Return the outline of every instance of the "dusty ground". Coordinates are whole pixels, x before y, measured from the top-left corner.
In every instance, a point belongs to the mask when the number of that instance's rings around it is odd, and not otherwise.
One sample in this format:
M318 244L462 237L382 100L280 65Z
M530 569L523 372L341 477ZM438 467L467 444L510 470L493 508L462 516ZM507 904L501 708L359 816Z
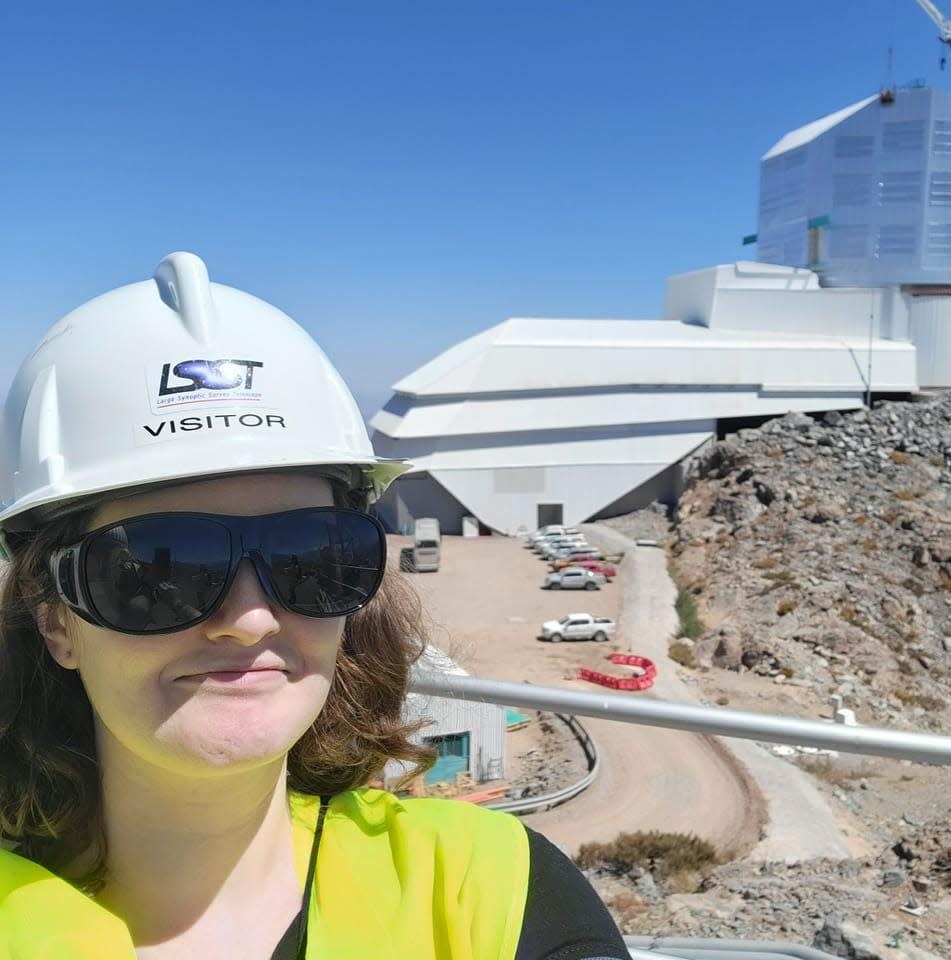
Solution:
M580 666L604 669L611 651L633 649L622 620L616 643L575 642L555 645L536 640L541 622L576 611L619 618L625 579L634 575L633 555L626 560L617 579L596 592L540 590L547 565L517 540L498 537L471 539L445 537L441 570L435 574L410 575L431 618L431 639L471 673L497 679L533 682L586 691L602 689L574 679ZM524 818L569 852L585 841L610 839L623 830L662 829L698 833L722 850L745 851L758 839L764 812L754 784L717 742L699 736L588 718L582 720L598 745L602 764L599 778L581 797L559 808ZM409 543L405 538L392 537L393 551ZM605 692L605 696L645 696ZM639 634L647 625L638 623Z

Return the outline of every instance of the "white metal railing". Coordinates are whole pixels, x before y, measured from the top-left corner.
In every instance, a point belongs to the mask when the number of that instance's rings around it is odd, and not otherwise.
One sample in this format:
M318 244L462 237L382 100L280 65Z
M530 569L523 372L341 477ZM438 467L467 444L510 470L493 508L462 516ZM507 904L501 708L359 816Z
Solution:
M806 745L851 753L882 756L938 765L951 765L951 736L906 732L858 725L852 726L788 717L640 698L620 694L578 692L556 688L454 675L418 672L414 674L410 686L412 692L425 695L495 703L502 705L601 718L643 725L794 745Z
M770 941L758 941L718 938L697 938L625 936L624 941L633 960L836 960L832 955L814 948L799 945Z

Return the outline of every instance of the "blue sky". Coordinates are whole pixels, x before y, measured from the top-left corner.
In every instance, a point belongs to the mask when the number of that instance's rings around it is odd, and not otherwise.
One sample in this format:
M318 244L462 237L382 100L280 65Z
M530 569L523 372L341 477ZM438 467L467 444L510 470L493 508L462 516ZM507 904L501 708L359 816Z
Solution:
M666 276L749 255L738 240L755 229L759 156L786 131L875 92L886 77L887 47L894 44L894 79L949 86L951 75L939 72L937 31L912 0L645 3L632 0L462 3L390 2L79 4L8 5L0 17L0 305L5 348L0 355L0 392L43 330L68 310L100 292L148 276L164 253L189 249L206 259L213 279L247 289L285 309L309 330L339 367L367 415L386 401L390 384L457 341L512 316L652 318L661 313Z

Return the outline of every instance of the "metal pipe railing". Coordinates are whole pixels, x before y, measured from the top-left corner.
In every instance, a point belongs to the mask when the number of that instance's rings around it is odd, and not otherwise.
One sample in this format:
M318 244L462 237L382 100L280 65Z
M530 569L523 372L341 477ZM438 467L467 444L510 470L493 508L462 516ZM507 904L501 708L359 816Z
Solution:
M454 698L594 717L656 727L794 745L805 745L858 754L875 755L939 765L951 765L951 736L904 732L858 725L852 726L788 717L601 693L579 692L525 683L515 683L464 676L418 672L414 674L410 686L412 692L423 695Z
M834 956L815 948L779 942L720 938L700 938L633 936L628 935L623 938L632 956L645 956L657 958L675 957L679 960L759 960L835 960ZM661 954L653 953L655 949L665 951Z

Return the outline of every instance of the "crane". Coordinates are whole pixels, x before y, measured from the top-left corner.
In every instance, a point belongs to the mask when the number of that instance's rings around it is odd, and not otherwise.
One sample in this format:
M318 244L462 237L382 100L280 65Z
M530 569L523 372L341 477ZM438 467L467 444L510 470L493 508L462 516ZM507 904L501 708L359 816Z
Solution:
M938 27L939 33L939 40L947 46L951 46L951 20L946 19L940 10L932 0L917 0L919 5ZM944 69L947 57L944 51L941 56L940 65L942 70Z

